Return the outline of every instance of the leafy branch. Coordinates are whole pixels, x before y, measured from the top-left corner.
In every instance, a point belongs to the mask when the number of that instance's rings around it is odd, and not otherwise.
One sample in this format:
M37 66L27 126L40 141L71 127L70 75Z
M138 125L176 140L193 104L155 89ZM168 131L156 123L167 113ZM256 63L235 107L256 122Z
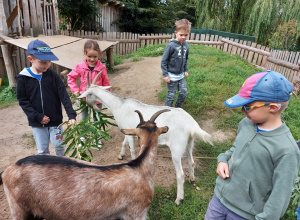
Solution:
M84 100L81 99L76 101L77 106L78 107L74 109L78 112L87 111L88 113L87 117L83 120L76 124L68 124L68 121L66 121L59 126L65 125L66 123L67 127L62 134L65 137L62 143L67 147L65 154L78 159L88 161L90 162L92 160L93 156L91 149L100 150L102 144L101 139L108 140L112 138L109 134L107 129L108 125L118 126L110 121L115 118L104 113L95 111L92 107L88 106ZM82 141L83 137L86 141Z

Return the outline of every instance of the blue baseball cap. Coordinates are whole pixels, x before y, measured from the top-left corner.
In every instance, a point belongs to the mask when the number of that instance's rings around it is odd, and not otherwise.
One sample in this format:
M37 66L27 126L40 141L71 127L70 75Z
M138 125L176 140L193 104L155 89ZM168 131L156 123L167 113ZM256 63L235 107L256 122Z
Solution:
M268 70L269 71L260 72L253 75L246 79L240 90L238 94L228 99L224 102L226 106L231 107L237 107L242 106L254 101L282 102L288 101L289 100L293 90L293 85L280 73Z
M42 61L52 61L59 60L51 51L50 47L45 43L44 42L37 39L32 41L28 44L27 53L28 55L31 54L35 56L38 59Z

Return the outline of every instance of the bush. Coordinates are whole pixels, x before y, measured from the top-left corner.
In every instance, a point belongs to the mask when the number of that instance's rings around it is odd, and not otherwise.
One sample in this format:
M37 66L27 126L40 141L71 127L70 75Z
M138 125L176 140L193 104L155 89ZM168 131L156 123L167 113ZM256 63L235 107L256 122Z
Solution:
M6 87L1 91L0 96L0 101L9 101L16 100L16 93L15 88L14 88L10 86L9 86L7 87Z
M300 26L297 22L297 21L293 19L288 22L284 22L283 24L278 26L277 30L272 36L270 40L269 38L269 46L274 49L287 50L294 50L298 44L298 40L300 36Z

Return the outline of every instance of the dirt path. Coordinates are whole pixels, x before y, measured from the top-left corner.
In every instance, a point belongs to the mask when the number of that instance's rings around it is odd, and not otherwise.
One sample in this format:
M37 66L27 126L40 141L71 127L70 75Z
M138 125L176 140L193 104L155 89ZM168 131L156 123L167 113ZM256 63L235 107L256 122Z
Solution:
M109 74L109 79L112 86L111 92L123 97L136 99L146 104L157 105L163 105L164 103L158 100L157 94L161 89L162 78L161 75L160 63L161 57L147 58L138 62L128 62L121 65L117 66L118 71L113 74ZM38 153L35 148L31 147L35 141L32 138L32 131L28 124L24 113L18 105L16 105L0 110L0 173L9 165L26 156ZM113 139L108 142L105 142L101 150L94 152L94 158L92 162L99 165L103 165L117 163L121 163L117 158L120 151L122 141L124 137L117 127L113 127L110 133ZM171 156L169 148L158 148L158 155L156 162L155 185L167 186L176 183L174 166L170 157L162 157L159 155ZM0 220L11 219L8 204L3 191L3 186L0 186ZM205 128L206 131L219 139L225 138L224 134L218 131L212 131L211 126L211 121L201 122L201 127ZM130 153L127 147L124 161L130 160ZM187 161L183 158L183 168L187 175ZM50 153L54 155L54 152L52 148ZM140 151L137 148L136 152Z

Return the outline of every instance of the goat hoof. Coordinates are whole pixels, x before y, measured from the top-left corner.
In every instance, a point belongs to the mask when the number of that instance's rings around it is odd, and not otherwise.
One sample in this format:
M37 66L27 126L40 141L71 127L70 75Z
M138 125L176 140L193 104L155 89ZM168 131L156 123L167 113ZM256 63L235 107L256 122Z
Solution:
M182 203L183 199L181 199L177 198L175 201L176 206L178 206Z
M119 160L123 160L123 156L119 155L118 158Z
M192 184L196 183L195 182L195 178L191 179L189 179L189 183Z

